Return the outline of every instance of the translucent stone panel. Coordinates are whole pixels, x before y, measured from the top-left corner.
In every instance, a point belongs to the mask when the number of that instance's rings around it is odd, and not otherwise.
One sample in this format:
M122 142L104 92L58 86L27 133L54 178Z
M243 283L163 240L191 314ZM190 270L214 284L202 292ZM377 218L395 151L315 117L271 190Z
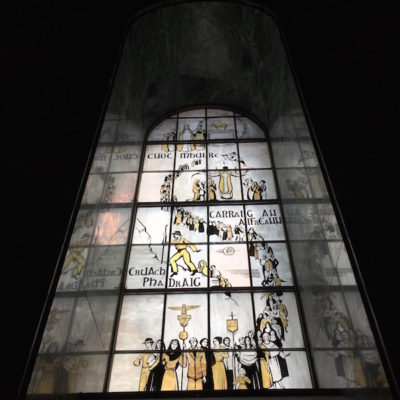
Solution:
M58 354L51 353L37 358L28 391L29 394L53 394L85 392L101 392L103 388L107 363L107 356L103 355L84 355Z
M151 350L151 345L149 339L154 342L161 338L162 321L164 304L164 295L128 295L124 297L123 302L118 332L116 350Z
M98 146L95 153L91 168L91 173L103 173L108 171L111 158L112 150L112 146Z
M267 143L263 142L258 142L254 143L239 143L239 150L241 165L241 169L266 168L271 168L271 162Z
M177 123L176 119L166 119L160 123L155 127L153 129L149 135L148 137L148 141L174 141L176 137L176 133Z
M109 290L118 289L121 283L122 271L125 253L125 246L103 246L90 248L74 247L69 247L57 287L57 292L63 292L83 290Z
M341 235L332 205L328 203L322 204L287 204L283 206L285 211L288 235L293 240L334 240L341 239Z
M137 145L126 145L122 146L114 146L110 166L110 172L137 172L139 169L140 158L141 150L141 146Z
M131 210L130 208L119 208L117 209L101 210L98 215L93 243L97 245L117 245L126 243L130 224Z
M261 128L258 125L248 118L244 117L237 117L236 120L237 138L240 139L251 139L255 138L264 139L265 135Z

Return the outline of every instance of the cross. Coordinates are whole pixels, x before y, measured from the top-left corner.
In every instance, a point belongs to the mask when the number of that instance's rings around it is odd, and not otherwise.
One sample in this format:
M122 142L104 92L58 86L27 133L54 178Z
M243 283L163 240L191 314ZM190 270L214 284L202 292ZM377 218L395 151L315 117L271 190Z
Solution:
M232 320L234 316L233 312L230 312L232 313L228 315L231 317Z

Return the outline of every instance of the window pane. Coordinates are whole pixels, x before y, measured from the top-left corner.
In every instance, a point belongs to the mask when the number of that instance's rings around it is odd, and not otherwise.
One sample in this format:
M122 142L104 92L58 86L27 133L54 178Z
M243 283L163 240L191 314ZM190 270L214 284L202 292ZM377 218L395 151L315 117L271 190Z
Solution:
M122 173L120 174L111 174L107 176L106 183L106 188L104 194L104 203L129 203L133 201L133 197L135 193L136 187L137 177L137 173Z
M204 118L183 118L178 120L178 128L177 141L190 141L194 140L199 141L206 139L206 135L205 128L206 126ZM178 144L177 147L177 151L188 151L192 147L188 144ZM196 148L202 148L202 144L196 146Z
M207 287L207 246L194 244L189 241L180 234L180 231L173 231L171 241L173 245L170 246L169 253L169 271L168 288L174 288Z
M109 142L114 142L115 137L117 128L118 126L118 120L105 120L103 124L101 133L99 141L100 143Z
M139 169L141 146L137 145L131 145L129 146L115 146L113 150L110 167L110 172L137 172Z
M122 274L122 270L125 253L125 246L119 246L103 247L96 247L87 248L77 247L70 247L67 253L62 271L57 288L58 292L66 291L89 290L109 290L119 288Z
M143 171L169 171L173 170L174 164L174 151L175 147L171 144L164 144L160 145L150 145L146 146L146 150L143 168Z
M190 110L182 112L179 113L179 117L186 117L184 118L197 117L204 118L205 114L205 109L197 109L195 110Z
M202 172L181 172L176 174L174 184L174 201L183 202L196 202L205 201L207 196L206 185L206 174Z
M126 288L130 289L141 288L158 288L163 289L165 286L165 279L167 263L167 255L168 247L159 245L137 245L132 246L129 263Z
M167 301L165 313L164 336L165 345L167 350L169 349L172 341L177 340L182 350L184 344L188 349L190 338L195 337L200 344L202 338L207 338L208 334L208 328L207 317L208 313L207 298L207 294L173 294L167 296Z
M189 145L188 148L178 144L177 147L176 160L176 164L175 168L177 171L196 170L206 170L206 152L205 145L193 144Z
M235 127L233 118L225 117L219 117L217 118L208 118L207 123L207 130L208 136L210 140L217 139L235 139Z
M92 242L92 237L96 220L97 212L90 210L81 209L78 214L76 220L74 228L72 234L70 242L70 246L83 246L88 245Z
M97 222L93 243L97 245L117 245L126 243L129 229L131 210L130 208L122 208L118 209L103 210L99 212Z
M227 287L231 287L250 286L247 248L245 244L234 244L230 245L210 245L210 286Z
M233 348L239 346L244 346L245 337L249 337L255 346L255 328L253 316L253 309L251 295L250 293L214 293L210 295L210 317L211 347L214 348L217 344L215 338L220 336L224 339L222 345L226 348Z
M172 182L173 178L173 173L162 172L160 173L142 173L138 199L139 202L167 202L171 201Z
M148 140L151 141L174 141L176 134L176 129L177 123L176 119L166 119L159 124L153 129L149 135Z
M154 342L161 338L161 333L164 299L164 295L128 295L124 297L123 302L118 332L116 350L151 350L152 346L151 341Z
M239 152L241 160L241 169L264 168L271 168L271 163L267 143L263 142L257 142L255 143L239 143Z
M254 286L261 286L265 287L274 286L288 286L293 285L292 276L290 270L289 256L287 250L286 244L282 243L275 243L265 244L259 243L257 246L257 259L254 256L250 257L252 282Z
M268 334L270 342L272 342L279 348L304 347L304 345L295 297L294 293L282 292L267 293L253 293L254 299L256 318L256 328L258 337L261 339L266 332Z
M111 156L112 150L112 146L97 146L92 165L90 173L103 173L108 171Z
M208 233L210 242L243 241L245 237L244 214L242 206L233 206L227 207L209 206L209 224Z
M199 243L203 242L207 242L207 207L176 207L173 211L172 227L172 231L179 231L182 235L185 238L191 242L195 242Z
M243 191L244 199L252 201L276 199L276 192L272 170L249 170L247 171L242 171L242 179Z
M88 178L82 200L82 204L95 204L100 202L102 197L105 182L107 175L90 174Z
M276 240L284 240L284 236L283 225L279 207L278 205L250 205L245 207L246 211L247 231L247 237L250 242ZM250 253L251 256L257 257L256 249L256 245L252 244L253 249Z
M111 392L140 391L140 380L143 367L146 368L147 361L152 353L144 353L143 356L147 356L143 366L143 358L138 360L134 365L134 362L143 354L115 354L113 360L109 391ZM145 373L144 377L149 375Z
M264 133L258 125L251 120L247 118L243 117L237 117L236 120L237 135L238 139L260 138L264 139L265 138L265 134Z
M239 169L239 162L238 152L236 143L226 143L222 144L212 144L208 145L208 169Z
M208 193L210 202L211 201L242 200L242 194L240 186L240 172L237 170L229 170L225 168L220 171L208 171Z
M164 208L151 207L147 208L138 206L135 221L133 239L133 243L138 244L164 244L169 242L169 233L170 219L171 217L169 207Z
M107 356L101 355L76 355L66 354L50 353L43 356L39 356L36 361L28 392L30 394L74 393L81 392L101 392L103 388L107 363Z
M331 240L341 239L341 236L333 208L331 204L286 204L284 206L286 217L287 227L288 233L291 239L324 240L324 239Z

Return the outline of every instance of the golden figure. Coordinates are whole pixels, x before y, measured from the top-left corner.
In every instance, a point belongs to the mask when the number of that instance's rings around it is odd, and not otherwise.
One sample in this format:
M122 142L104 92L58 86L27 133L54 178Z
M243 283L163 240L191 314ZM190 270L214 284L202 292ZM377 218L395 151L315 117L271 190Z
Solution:
M178 136L178 140L181 141L185 141L194 140L194 136L193 132L190 128L186 123L181 131ZM188 144L178 143L177 146L177 150L178 152L195 150L196 147L195 144Z
M238 389L243 390L247 390L249 385L251 384L251 380L245 374L245 370L242 368L240 368L239 371L239 375L234 379L233 383L234 385L238 385L239 383Z
M189 351L187 354L188 368L187 373L188 381L187 386L187 390L203 390L203 383L206 379L206 360L204 352L200 351ZM198 348L197 346L198 342L196 338L193 337L189 339L190 349L197 350Z
M221 345L222 341L222 337L215 337L213 341L215 349L220 349L220 351L214 351L215 363L212 367L213 380L214 384L214 390L227 390L227 380L225 367L224 362L224 358L228 358L229 356L228 352L224 351L225 347Z
M252 185L251 191L252 189L253 193L253 200L258 201L256 200L261 200L261 192L260 187L258 183L259 182L254 181Z
M148 363L148 359L153 355L150 353L144 353L140 355L133 361L133 365L136 366L142 365L139 386L139 391L145 391L145 388L149 377L150 371L150 369ZM150 338L146 338L146 339L144 343L147 349L151 350L153 346L154 341Z
M265 390L266 389L270 388L273 384L272 376L271 373L269 365L269 360L270 356L267 345L268 346L270 342L270 338L269 334L265 332L262 336L263 341L260 345L260 349L261 348L263 353L263 357L260 357L260 366L262 381L262 386Z
M222 171L219 172L220 178L219 182L219 186L220 194L222 199L231 199L233 196L233 190L231 176L232 176L232 172L228 170L228 166L224 166Z
M213 180L211 180L209 181L208 190L208 200L211 201L215 201L216 199L216 192L217 190L216 185Z
M168 347L167 352L162 355L162 365L164 366L165 370L162 381L161 387L161 391L168 391L172 390L174 391L178 390L178 381L177 377L176 370L180 364L182 368L186 368L187 363L187 359L185 353L182 353L180 347L179 343L177 339L173 339Z
M203 121L199 121L198 125L193 135L194 140L205 140L205 131L202 125L203 125ZM197 149L204 149L206 145L202 144L196 144L195 147Z
M179 259L183 258L184 263L189 269L192 273L193 276L197 273L197 269L191 260L190 254L187 249L188 246L194 253L200 251L193 245L187 239L183 238L180 231L175 231L173 234L174 240L173 238L172 242L177 250L177 252L171 257L169 261L171 265L172 271L171 277L177 274L178 268L176 263Z

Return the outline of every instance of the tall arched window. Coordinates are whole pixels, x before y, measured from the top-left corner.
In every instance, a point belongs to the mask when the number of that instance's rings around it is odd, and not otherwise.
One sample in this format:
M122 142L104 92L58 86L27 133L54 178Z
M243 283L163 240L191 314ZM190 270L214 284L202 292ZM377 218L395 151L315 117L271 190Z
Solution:
M291 265L269 144L264 129L251 119L230 109L212 108L197 108L175 114L163 120L150 131L145 147L139 182L128 268L114 355L110 385L110 390L150 391L179 390L220 390L276 388L312 388L291 269Z

